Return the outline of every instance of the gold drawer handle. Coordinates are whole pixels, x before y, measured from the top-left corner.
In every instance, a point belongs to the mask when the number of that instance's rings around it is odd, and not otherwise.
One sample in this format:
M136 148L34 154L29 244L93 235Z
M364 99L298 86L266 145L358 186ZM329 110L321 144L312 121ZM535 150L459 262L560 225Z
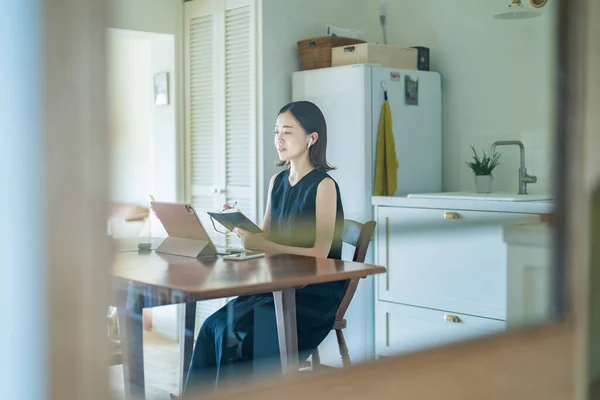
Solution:
M460 318L458 316L450 314L445 314L444 317L444 321L449 322L457 323L460 322Z
M445 212L444 215L444 219L458 219L460 218L460 214L456 212Z

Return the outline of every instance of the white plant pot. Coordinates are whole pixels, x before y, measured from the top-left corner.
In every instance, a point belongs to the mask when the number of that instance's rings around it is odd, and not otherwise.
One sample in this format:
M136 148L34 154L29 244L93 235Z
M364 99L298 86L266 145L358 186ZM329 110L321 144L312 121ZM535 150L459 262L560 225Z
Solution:
M492 189L493 179L494 179L492 175L475 175L475 184L477 193L491 193Z

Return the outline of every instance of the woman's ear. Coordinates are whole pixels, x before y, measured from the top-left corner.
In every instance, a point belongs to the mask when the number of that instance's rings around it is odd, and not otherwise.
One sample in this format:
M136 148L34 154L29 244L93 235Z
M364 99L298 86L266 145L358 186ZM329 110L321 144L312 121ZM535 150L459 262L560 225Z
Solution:
M317 132L313 132L310 136L310 142L309 140L310 146L311 146L315 144L318 140L318 138L319 134Z

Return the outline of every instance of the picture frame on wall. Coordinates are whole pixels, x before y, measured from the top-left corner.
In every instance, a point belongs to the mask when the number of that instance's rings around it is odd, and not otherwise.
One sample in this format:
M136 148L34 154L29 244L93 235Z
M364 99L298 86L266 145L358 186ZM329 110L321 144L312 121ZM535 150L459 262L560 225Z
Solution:
M168 72L161 72L154 75L154 89L155 105L169 105L169 76Z

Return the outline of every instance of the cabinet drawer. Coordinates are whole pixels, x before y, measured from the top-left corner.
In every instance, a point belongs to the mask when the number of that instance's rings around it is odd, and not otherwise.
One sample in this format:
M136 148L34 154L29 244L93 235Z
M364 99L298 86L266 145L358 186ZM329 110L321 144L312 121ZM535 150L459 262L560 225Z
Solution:
M379 207L378 217L376 263L387 267L387 273L378 276L378 299L393 302L504 320L506 314L507 252L503 237L503 225L537 221L539 215L495 212L462 211L431 209Z
M403 354L487 335L505 331L505 322L496 320L410 306L378 301L376 308L376 349L377 355L388 356Z

